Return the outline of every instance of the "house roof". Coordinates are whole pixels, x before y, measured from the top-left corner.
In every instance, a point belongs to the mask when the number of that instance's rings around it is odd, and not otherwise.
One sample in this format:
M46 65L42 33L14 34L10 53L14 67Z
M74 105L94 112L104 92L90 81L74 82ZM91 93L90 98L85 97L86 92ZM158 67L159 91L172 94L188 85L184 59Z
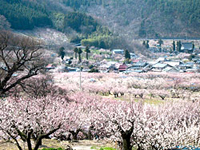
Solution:
M126 70L127 69L127 65L124 64L119 66L119 70Z
M193 44L191 43L182 43L181 50L193 50Z
M144 67L148 64L145 62L138 62L134 64L133 67Z
M177 68L168 66L169 67L167 67L164 69L162 70L165 72L171 72L169 71L178 72L179 70Z
M178 61L167 61L163 63L167 64L171 66L175 66L173 67L180 65L180 62Z
M46 67L47 69L50 68L48 69L55 68L53 65L54 64L48 64Z
M193 67L194 63L192 62L186 62L188 63L181 64L180 67Z
M124 52L124 50L122 49L114 49L111 51L116 52Z
M154 68L163 68L167 66L169 64L164 64L158 63L152 66Z
M131 62L136 63L140 61L139 59L136 59Z

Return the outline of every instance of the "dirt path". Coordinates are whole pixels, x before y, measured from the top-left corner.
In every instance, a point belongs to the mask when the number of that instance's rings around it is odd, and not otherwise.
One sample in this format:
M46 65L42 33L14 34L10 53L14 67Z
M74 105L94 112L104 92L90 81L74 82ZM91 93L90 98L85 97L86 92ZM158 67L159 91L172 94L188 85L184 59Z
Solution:
M72 146L73 150L91 150L91 146L73 146L73 148Z

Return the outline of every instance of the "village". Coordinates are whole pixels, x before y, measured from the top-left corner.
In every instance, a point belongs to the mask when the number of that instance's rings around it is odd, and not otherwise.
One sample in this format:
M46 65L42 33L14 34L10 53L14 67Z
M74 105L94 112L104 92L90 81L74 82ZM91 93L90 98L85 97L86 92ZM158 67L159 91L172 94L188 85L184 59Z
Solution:
M94 47L90 47L88 52L85 52L86 46L77 46L77 49L81 49L81 53L75 52L74 51L70 54L75 57L64 56L63 60L59 58L59 61L54 62L46 66L46 70L52 72L79 72L80 70L83 72L89 72L112 73L110 72L119 73L123 73L128 74L133 72L142 73L147 72L184 73L200 73L200 53L197 42L190 41L186 41L180 42L182 41L173 42L171 41L165 42L157 40L147 40L142 43L144 50L148 57L123 49L99 49ZM88 59L86 59L85 55L88 55ZM52 56L55 57L55 55Z

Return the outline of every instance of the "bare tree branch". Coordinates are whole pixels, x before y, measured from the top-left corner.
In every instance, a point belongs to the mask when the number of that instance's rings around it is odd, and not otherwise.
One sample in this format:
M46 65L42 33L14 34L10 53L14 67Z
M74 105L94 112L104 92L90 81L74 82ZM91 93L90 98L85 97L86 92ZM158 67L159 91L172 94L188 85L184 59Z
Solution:
M40 51L41 47L40 45L41 43L32 38L19 36L13 34L13 33L6 31L0 31L0 95L4 94L10 90L12 88L18 84L20 84L22 81L35 75L44 67L45 61L40 59L42 59L42 54Z

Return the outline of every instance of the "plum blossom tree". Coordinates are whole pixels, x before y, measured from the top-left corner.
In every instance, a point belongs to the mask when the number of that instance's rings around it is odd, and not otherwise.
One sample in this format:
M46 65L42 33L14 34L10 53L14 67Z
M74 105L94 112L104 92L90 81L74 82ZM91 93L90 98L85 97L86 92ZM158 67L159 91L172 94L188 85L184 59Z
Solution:
M104 136L112 138L120 143L121 147L122 150L132 150L133 144L131 138L132 140L133 137L135 142L138 137L138 136L140 128L140 120L142 117L142 113L144 108L142 104L143 103L139 103L131 102L132 103L126 102L119 102L115 101L111 102L107 101L106 103L105 101L98 105L98 108L95 114L96 119L95 126L97 130L98 130L100 134L105 134Z
M121 150L131 150L134 145L138 150L151 149L157 150L174 148L181 145L188 146L195 146L199 145L200 139L200 133L199 126L200 122L199 115L199 103L186 102L182 103L178 102L174 103L170 103L164 104L160 106L154 106L140 103L132 102L108 101L104 101L98 104L95 113L93 113L93 116L96 120L94 124L98 132L106 137L112 138L114 140L119 142Z
M26 143L28 150L33 150L31 149L37 150L42 143L42 139L47 138L51 135L61 131L61 129L66 128L66 124L70 119L70 113L72 109L69 106L65 99L62 99L58 97L45 97L47 98L34 99L36 98L17 99L9 98L5 101L0 101L0 131L2 132L1 137L5 138L9 138L13 139L17 146L19 150L22 150L22 146L20 140ZM31 140L34 140L35 144L33 146Z

